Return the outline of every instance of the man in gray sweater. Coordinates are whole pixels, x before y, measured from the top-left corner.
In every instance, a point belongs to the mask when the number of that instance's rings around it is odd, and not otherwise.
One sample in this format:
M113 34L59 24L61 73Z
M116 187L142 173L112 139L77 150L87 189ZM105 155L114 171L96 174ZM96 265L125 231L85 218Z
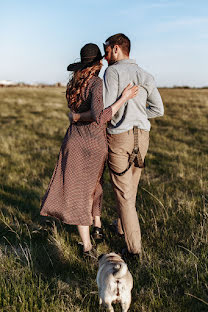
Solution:
M149 144L150 118L162 116L164 113L163 103L153 77L137 65L135 60L129 58L130 48L130 40L123 34L117 34L108 38L104 44L105 54L105 58L109 65L104 74L104 102L105 108L111 105L119 98L124 88L131 82L136 85L139 85L139 91L137 96L129 101L123 106L119 110L108 124L107 133L109 148L109 156L108 160L112 184L117 200L117 208L118 214L117 229L119 234L124 234L127 247L127 252L131 254L141 254L141 236L140 227L135 205L138 186L142 169L144 166L144 159L148 149Z

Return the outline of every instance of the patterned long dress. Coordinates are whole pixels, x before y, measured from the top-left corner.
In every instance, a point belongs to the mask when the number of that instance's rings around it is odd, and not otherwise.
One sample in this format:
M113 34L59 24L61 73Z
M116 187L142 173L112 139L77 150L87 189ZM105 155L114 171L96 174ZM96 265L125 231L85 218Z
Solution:
M93 76L90 80L84 92L84 99L79 108L78 112L88 111L90 108L93 118L93 122L79 122L71 124L67 130L60 150L59 157L47 190L42 202L40 214L44 216L53 216L68 224L83 225L91 225L93 222L93 217L101 215L102 197L103 193L101 179L107 154L106 126L106 122L112 118L112 111L111 106L103 111L103 91L102 80L98 77Z

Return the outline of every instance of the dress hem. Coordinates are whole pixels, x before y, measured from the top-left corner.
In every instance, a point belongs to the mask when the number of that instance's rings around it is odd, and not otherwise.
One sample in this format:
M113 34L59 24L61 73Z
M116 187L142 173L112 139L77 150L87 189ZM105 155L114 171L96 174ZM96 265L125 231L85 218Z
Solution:
M93 225L93 222L92 222L88 224L84 223L86 224L81 224L77 222L73 221L74 222L67 221L67 222L58 218L53 215L48 214L44 213L40 213L40 215L46 217L50 217L55 218L55 219L60 221L64 223L64 224L71 225L78 225L76 226L80 225L85 226L89 226Z

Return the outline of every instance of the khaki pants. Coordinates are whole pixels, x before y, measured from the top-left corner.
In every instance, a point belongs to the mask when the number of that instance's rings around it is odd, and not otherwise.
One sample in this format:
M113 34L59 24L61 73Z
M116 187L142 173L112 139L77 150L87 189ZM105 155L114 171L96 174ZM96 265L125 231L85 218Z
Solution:
M142 169L134 166L134 163L129 170L122 176L115 175L110 171L111 180L117 201L117 207L119 219L118 220L118 230L120 234L124 233L127 246L129 252L136 254L141 253L141 235L139 222L136 207L135 208L137 191ZM109 149L109 154L108 159L110 168L119 173L125 170L128 165L129 157L133 150L134 146L134 138L133 129L120 134L107 134ZM139 148L143 161L147 152L149 144L149 131L145 131L140 129L138 130Z

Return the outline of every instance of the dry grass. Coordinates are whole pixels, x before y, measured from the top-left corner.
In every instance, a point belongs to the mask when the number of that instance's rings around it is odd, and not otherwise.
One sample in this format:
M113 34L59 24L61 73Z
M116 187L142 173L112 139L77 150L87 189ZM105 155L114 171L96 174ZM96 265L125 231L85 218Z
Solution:
M44 193L52 173L63 137L68 126L67 109L63 88L0 88L0 115L1 125L0 148L1 159L0 196L1 213L0 218L0 307L1 311L32 311L103 311L98 306L97 288L95 280L98 265L91 263L85 263L80 256L79 241L76 228L41 218L39 214L40 200ZM143 237L143 262L129 262L129 268L133 275L134 283L131 311L149 312L154 311L190 312L207 311L208 299L208 200L208 146L207 142L208 130L208 90L186 89L161 89L161 93L165 104L165 117L152 120L151 140L147 160L147 167L143 174L138 193L137 205ZM106 241L97 248L99 253L114 250L118 252L124 244L123 240L114 236L108 227L116 215L114 208L115 202L107 170L105 171L103 222L106 234ZM119 311L118 305L114 310Z

